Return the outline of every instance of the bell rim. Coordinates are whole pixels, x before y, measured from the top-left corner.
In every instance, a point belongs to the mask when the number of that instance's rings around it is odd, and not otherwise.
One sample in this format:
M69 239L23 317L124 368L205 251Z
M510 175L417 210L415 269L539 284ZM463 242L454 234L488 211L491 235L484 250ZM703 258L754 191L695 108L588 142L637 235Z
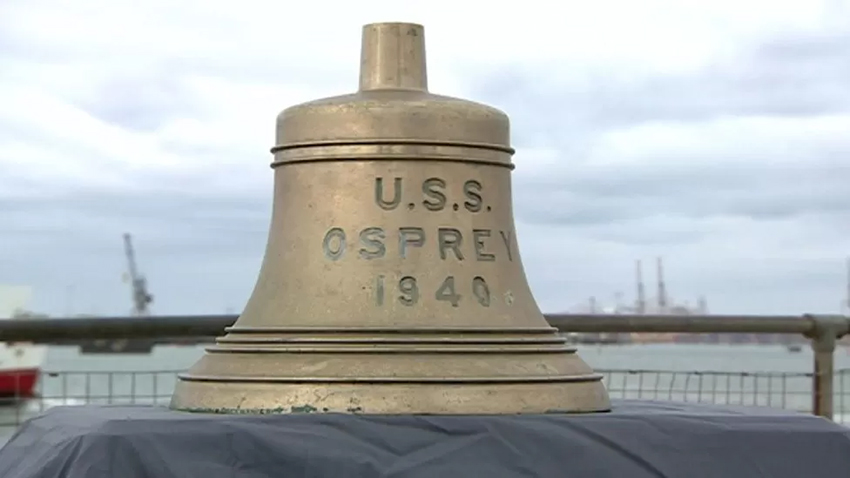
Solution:
M323 383L338 384L342 383L361 384L368 383L385 384L418 384L455 384L538 383L572 383L601 382L605 376L599 373L534 376L486 376L476 377L472 376L452 377L397 377L393 376L379 377L346 377L332 376L298 377L276 376L231 376L194 374L188 372L177 375L181 381L192 382L235 383Z

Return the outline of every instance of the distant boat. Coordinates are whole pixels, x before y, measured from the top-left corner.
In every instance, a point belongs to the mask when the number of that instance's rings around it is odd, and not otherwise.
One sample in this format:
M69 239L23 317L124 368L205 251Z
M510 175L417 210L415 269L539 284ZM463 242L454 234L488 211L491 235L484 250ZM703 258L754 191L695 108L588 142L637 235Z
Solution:
M65 345L79 345L80 353L84 355L95 354L151 354L154 346L159 342L155 339L148 338L132 339L116 338L118 339L77 339L72 341L68 341ZM98 319L98 316L87 314L77 314L75 318L87 318Z
M0 398L7 399L32 398L35 394L36 385L40 377L43 363L46 357L47 346L18 342L16 343L0 343Z
M41 367L47 355L47 346L34 344L27 342L0 342L0 398L8 399L23 398L30 398L35 395L35 387L41 374Z
M798 344L791 344L787 345L787 350L791 353L797 353L802 351L802 346Z
M98 339L92 339L90 340L81 340L79 343L81 354L87 355L90 354L151 354L153 349L157 342L155 339L112 339L108 340Z
M25 342L0 342L0 398L5 401L32 398L36 393L36 386L42 372L42 366L47 356L47 346ZM0 286L0 319L5 320L24 320L41 317L39 315L26 312L22 310L28 301L31 292L28 287L18 287Z

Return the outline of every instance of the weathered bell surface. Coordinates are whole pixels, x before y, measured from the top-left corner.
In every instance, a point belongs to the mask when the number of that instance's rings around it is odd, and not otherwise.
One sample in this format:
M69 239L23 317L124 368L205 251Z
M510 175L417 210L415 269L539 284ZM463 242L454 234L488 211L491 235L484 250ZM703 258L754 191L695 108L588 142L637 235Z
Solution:
M266 253L255 289L240 318L178 382L171 404L174 409L227 413L273 413L318 412L409 414L484 414L605 411L611 406L603 382L543 317L531 293L521 263L512 213L509 120L500 110L476 103L428 93L423 26L405 23L370 24L363 28L359 92L288 107L277 119L277 144L273 149L275 178L273 215Z

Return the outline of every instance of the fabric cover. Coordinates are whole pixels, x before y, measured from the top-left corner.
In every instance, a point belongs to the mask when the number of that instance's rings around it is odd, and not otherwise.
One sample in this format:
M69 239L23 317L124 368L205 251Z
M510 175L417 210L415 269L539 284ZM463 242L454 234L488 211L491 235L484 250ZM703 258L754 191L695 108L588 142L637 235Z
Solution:
M123 406L78 406L53 408L24 424L0 451L0 478L376 478L380 477L439 478L575 477L580 478L816 478L850 478L850 429L815 416L767 409L640 401L614 401L613 412L587 415L482 416L380 416L324 414L283 415L208 415L177 412L159 407Z

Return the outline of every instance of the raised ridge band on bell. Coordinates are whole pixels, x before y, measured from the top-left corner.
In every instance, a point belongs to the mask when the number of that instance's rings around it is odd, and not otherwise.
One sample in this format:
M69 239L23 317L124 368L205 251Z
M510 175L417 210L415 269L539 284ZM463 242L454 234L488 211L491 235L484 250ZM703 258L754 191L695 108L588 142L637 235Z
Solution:
M337 162L358 160L375 161L397 160L408 161L445 161L504 167L512 170L515 166L511 160L510 153L503 148L473 144L402 141L388 142L375 142L369 141L332 144L317 143L312 145L295 147L281 146L274 148L275 156L271 164L272 168L288 164L325 161Z
M284 150L300 148L305 148L323 146L377 145L380 146L391 145L456 146L477 149L494 150L514 155L515 149L511 147L499 144L456 141L443 141L420 139L376 138L370 138L361 140L355 139L308 141L296 143L287 143L274 146L269 150L273 154Z

